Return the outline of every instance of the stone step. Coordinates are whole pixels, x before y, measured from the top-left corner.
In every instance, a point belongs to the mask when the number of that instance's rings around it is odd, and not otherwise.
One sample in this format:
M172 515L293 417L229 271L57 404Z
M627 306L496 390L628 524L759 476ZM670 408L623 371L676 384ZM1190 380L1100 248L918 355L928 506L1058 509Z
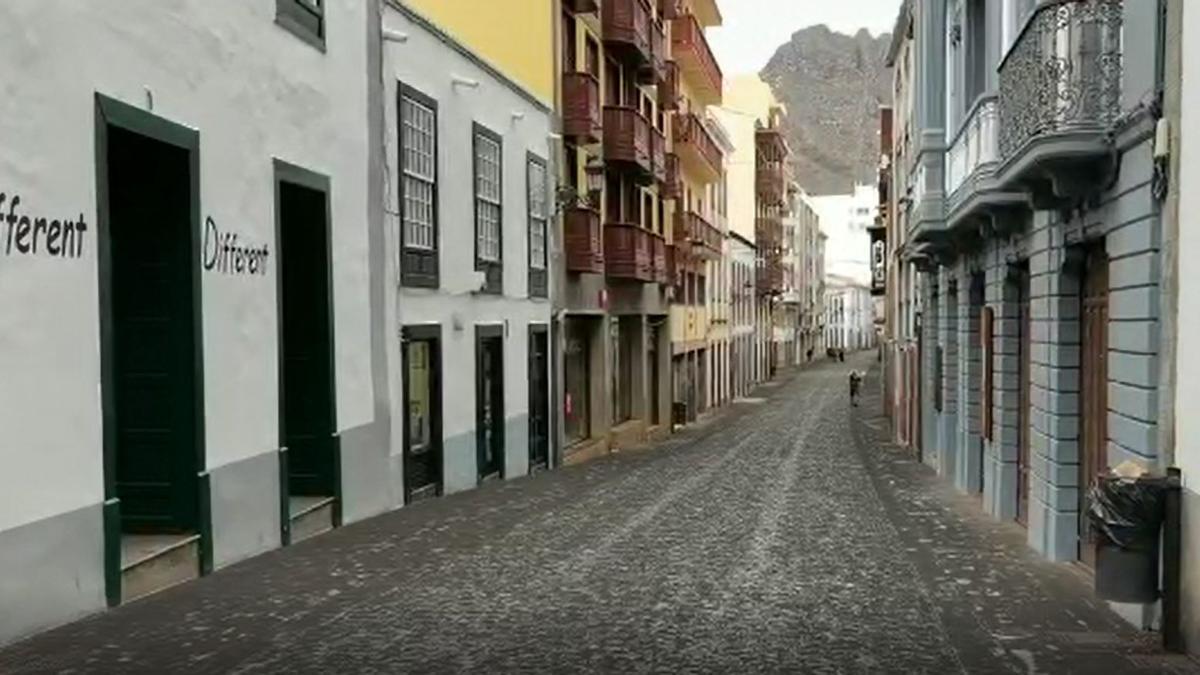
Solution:
M121 602L128 602L200 576L200 536L193 534L123 534L122 539L122 585Z
M335 498L318 496L290 496L289 501L290 525L290 540L292 544L316 535L332 530L334 526L334 510Z

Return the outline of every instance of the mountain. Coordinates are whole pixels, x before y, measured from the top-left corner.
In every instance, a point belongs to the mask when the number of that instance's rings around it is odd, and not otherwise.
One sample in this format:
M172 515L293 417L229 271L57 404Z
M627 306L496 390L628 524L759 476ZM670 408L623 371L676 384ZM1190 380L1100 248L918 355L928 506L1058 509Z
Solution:
M788 138L794 154L795 175L802 186L812 194L852 193L854 181L874 183L879 159L878 121L880 104L891 101L891 75L883 63L891 40L890 33L874 37L865 28L853 36L833 32L823 24L795 32L789 41L778 48L760 75L788 109Z

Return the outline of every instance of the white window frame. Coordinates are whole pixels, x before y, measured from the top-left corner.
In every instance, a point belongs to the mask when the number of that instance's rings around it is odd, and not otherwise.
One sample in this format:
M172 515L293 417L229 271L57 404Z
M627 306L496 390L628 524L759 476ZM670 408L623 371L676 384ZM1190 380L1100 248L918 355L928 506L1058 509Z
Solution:
M546 162L532 153L527 159L528 209L529 264L532 269L545 270L548 266L548 224L549 218L548 207L548 170Z
M436 249L437 191L437 111L405 92L401 98L401 173L403 202L401 212L405 248L431 251Z
M503 192L503 150L501 138L477 125L474 134L474 175L476 257L479 262L494 264L502 262Z

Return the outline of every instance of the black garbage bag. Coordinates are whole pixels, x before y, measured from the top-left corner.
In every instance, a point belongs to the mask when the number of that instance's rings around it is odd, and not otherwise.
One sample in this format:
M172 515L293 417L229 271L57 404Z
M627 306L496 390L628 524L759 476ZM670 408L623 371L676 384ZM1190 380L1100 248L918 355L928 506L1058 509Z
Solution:
M1165 517L1165 500L1167 485L1165 479L1148 477L1132 478L1106 476L1099 479L1089 490L1088 507L1090 521L1094 529L1110 542L1123 549L1145 551L1157 548L1160 529Z

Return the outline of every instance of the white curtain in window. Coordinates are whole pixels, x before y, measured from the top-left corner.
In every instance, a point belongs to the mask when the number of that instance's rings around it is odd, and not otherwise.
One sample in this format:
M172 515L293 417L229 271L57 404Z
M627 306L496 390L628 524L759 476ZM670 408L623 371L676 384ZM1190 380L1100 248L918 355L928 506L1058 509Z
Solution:
M436 171L435 142L436 137L435 116L431 109L405 96L402 100L402 141L403 162L402 173L404 202L402 215L406 247L424 249L434 249L434 192Z
M475 142L476 204L476 230L478 255L480 259L489 262L497 262L501 259L500 242L501 220L501 148L499 143L486 135L478 134Z
M546 237L547 233L547 173L545 165L540 162L531 160L528 164L529 207L529 226L530 266L535 269L545 269L547 257Z

